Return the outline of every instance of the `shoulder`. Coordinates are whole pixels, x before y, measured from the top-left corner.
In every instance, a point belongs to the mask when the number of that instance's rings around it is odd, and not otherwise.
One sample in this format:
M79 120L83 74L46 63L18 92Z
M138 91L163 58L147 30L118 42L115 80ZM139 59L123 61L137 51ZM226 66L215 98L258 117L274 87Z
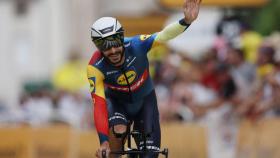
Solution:
M92 56L89 62L89 65L95 65L103 61L103 57L100 51L95 51Z
M142 35L138 35L131 37L126 37L124 43L125 41L125 47L131 46L134 47L148 47L153 43L156 36L156 34L140 34Z
M98 66L103 60L104 59L101 53L102 52L97 51L95 52L94 52L91 58L87 67L87 72L88 78L95 76L101 76L99 77L104 78L104 76L102 72Z
M144 41L145 41L149 40L154 39L155 35L156 34L143 34L138 36L139 40L143 42Z
M125 37L125 43L134 42L139 43L147 41L149 39L154 39L156 35L157 34L140 34L142 35L138 35L130 37Z

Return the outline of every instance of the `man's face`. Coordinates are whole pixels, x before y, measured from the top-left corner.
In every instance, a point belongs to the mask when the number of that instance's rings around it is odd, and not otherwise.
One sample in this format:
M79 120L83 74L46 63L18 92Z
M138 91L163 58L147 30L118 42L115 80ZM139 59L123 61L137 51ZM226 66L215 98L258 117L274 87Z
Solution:
M124 60L124 56L122 54L124 50L123 46L118 46L120 47L111 47L110 49L103 51L103 54L113 65L118 66L122 65L124 61L123 58Z

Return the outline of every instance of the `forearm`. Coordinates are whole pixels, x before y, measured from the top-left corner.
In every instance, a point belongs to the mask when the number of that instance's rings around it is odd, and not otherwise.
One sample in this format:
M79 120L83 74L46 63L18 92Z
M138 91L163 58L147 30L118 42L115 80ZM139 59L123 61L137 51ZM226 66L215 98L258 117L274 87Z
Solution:
M163 30L158 33L155 39L155 41L163 43L175 38L176 37L185 31L190 25L191 24L187 24L184 19L181 19L181 20L174 23L170 24L163 29Z
M94 97L95 102L94 105L94 121L96 129L97 130L100 142L101 145L104 141L108 141L109 126L108 123L108 112L106 104L106 102L103 98L96 95Z
M90 85L90 89L92 98L93 100L93 105L94 123L99 136L100 143L101 145L104 141L108 141L108 135L109 131L108 122L108 112L105 98L104 87L104 82L103 84L104 77L103 73L98 69L95 67L91 65L88 65L87 70L87 74Z

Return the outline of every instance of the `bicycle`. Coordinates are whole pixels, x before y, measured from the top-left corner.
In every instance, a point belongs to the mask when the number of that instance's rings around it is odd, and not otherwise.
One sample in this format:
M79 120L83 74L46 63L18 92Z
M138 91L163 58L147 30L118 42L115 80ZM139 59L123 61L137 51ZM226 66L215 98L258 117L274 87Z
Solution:
M111 151L110 154L124 156L122 155L127 155L127 158L139 158L140 155L143 155L149 153L157 154L161 154L165 156L165 158L168 158L168 148L164 148L163 150L148 150L147 147L147 142L146 144L147 139L149 136L149 134L145 134L144 131L138 132L140 131L132 130L131 129L131 125L132 125L131 121L129 121L126 132L120 134L115 132L114 128L113 127L113 132L116 137L122 139L122 149L119 151ZM143 148L141 149L137 146L136 148L132 148L131 143L132 137L135 139L139 139L143 140L144 144ZM102 152L102 158L106 158L106 152L104 149ZM125 144L127 138L127 150L125 150Z

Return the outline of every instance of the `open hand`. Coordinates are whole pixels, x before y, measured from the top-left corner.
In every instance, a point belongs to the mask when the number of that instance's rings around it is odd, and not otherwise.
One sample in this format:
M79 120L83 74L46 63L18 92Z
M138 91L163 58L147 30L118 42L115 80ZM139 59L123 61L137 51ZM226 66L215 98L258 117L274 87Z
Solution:
M183 8L184 6L184 12L185 18L184 18L186 23L189 24L191 24L198 16L200 5L200 4L202 0L185 0L184 4Z

